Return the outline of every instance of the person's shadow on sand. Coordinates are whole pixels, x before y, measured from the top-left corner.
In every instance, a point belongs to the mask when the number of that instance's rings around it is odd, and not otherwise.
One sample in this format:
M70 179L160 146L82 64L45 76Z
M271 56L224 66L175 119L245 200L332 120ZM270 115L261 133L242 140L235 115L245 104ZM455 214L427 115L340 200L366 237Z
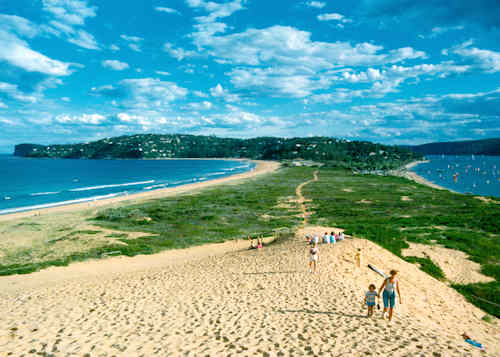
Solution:
M343 312L329 311L317 311L308 309L292 310L277 309L276 312L284 314L287 313L299 313L316 314L337 315L354 318L367 318L367 315L359 314L348 314Z

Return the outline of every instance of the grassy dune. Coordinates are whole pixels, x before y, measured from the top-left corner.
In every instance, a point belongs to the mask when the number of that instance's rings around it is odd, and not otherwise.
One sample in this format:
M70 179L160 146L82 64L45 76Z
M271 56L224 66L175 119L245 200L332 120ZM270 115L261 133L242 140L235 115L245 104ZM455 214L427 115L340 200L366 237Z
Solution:
M430 188L402 178L365 175L353 175L345 170L320 170L319 181L310 184L304 190L304 195L312 200L310 210L314 212L311 218L311 223L341 227L349 234L371 240L401 257L403 248L407 248L409 242L433 245L438 244L448 248L460 250L469 255L470 259L481 264L481 272L496 279L492 282L453 286L472 302L491 314L500 316L500 309L477 298L482 298L500 304L500 206L494 203L486 203L472 197ZM446 279L441 269L428 258L404 257L408 261L420 264L422 270L441 280Z
M306 169L290 170L286 169L257 179L250 179L241 184L219 186L194 193L146 201L138 204L124 204L97 212L91 210L79 212L53 214L6 222L0 222L0 234L3 238L0 242L0 275L7 275L19 273L28 273L50 266L66 265L72 262L112 255L123 255L152 254L165 249L180 248L207 243L214 243L237 238L245 238L249 235L270 235L279 228L293 228L301 222L295 196L295 186L310 178L311 172Z

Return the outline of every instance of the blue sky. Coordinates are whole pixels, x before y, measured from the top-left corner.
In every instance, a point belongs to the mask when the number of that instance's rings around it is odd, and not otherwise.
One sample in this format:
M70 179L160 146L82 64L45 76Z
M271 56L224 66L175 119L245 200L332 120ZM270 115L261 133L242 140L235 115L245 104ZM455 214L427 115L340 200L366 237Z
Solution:
M236 137L325 135L356 140L367 140L391 144L407 144L446 140L477 139L500 136L500 7L496 0L458 1L361 0L354 2L339 1L251 0L146 0L142 1L88 0L19 0L0 2L0 152L10 152L16 143L29 142L48 144L86 141L113 136L138 133L185 133Z

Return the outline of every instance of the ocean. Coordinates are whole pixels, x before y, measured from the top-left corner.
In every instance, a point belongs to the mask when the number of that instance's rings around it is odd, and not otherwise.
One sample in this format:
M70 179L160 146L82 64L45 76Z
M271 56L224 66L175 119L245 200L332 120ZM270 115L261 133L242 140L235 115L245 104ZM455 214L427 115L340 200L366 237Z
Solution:
M445 155L427 155L428 163L423 163L419 164L412 169L415 173L428 180L434 183L457 192L476 195L500 197L500 156L479 156L469 155L465 156Z
M64 159L41 159L17 157L10 155L0 155L0 214L5 214L38 209L61 205L91 201L186 184L220 178L252 170L256 165L249 161L211 160L90 160Z

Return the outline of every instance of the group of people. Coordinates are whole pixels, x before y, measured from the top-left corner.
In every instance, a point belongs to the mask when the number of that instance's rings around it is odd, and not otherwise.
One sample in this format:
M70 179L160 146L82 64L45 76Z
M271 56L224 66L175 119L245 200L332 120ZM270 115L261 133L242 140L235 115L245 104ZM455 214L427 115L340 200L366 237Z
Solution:
M250 245L249 249L259 249L263 248L263 239L261 238L253 239L249 234L248 239L250 241Z
M306 239L309 245L311 246L310 253L309 263L310 271L316 273L317 271L317 266L319 258L319 252L318 245L320 240L318 235L306 235ZM337 233L332 231L331 233L325 232L322 238L322 244L334 244L345 239L344 233L342 232Z
M382 298L384 306L382 317L384 320L387 314L388 320L392 321L393 312L396 302L396 296L399 296L399 303L401 304L402 300L399 288L399 283L395 276L399 273L395 270L390 270L390 276L385 278L377 293L375 284L369 284L369 290L365 293L364 305L366 305L368 311L367 316L372 317L374 312L374 308L378 299ZM310 245L310 251L309 264L310 272L316 273L319 256L319 247L318 249L319 237L316 235L312 236L306 235L306 239ZM332 233L325 232L322 243L327 244L332 244L344 240L344 233L330 232ZM360 249L358 249L355 258L355 264L360 268L361 254Z

